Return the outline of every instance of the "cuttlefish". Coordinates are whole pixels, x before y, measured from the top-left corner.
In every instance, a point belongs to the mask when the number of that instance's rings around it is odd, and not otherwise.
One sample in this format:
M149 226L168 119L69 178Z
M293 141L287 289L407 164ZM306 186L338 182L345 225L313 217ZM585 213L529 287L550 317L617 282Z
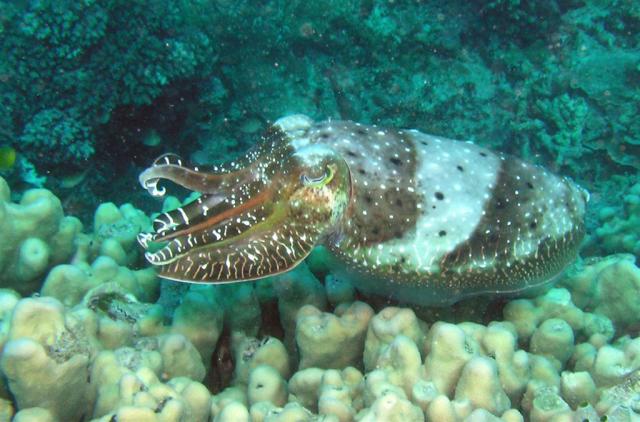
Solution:
M163 155L139 176L140 184L156 197L166 193L158 184L163 178L202 194L194 201L154 219L153 232L139 235L148 262L159 267L160 277L196 283L224 283L254 280L288 271L297 266L316 246L323 245L331 254L335 271L363 291L421 304L448 304L472 295L516 293L544 284L557 277L575 257L584 234L584 216L588 193L570 180L550 173L543 168L471 143L428 135L415 130L398 130L334 120L315 122L306 116L294 115L279 119L266 131L261 141L241 159L210 168L187 167L177 155Z

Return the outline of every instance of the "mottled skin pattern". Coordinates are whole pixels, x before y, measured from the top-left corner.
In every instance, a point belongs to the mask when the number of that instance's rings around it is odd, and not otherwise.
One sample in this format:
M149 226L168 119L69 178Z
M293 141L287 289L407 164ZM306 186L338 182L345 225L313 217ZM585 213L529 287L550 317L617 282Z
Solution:
M167 243L161 250L145 254L150 263L160 266L161 276L182 281L216 283L252 280L292 269L317 245L323 244L335 255L337 272L349 278L362 290L420 304L446 304L480 293L513 293L553 280L575 257L584 232L583 220L587 194L569 180L514 158L501 155L472 144L427 135L411 130L392 130L342 121L313 122L305 116L295 115L280 119L257 146L241 161L210 169L188 168L175 156L162 156L139 177L143 186L156 196L165 193L156 186L163 177L204 194L199 199L182 208L160 216L154 223L155 234L142 234L139 241L146 249L150 243Z

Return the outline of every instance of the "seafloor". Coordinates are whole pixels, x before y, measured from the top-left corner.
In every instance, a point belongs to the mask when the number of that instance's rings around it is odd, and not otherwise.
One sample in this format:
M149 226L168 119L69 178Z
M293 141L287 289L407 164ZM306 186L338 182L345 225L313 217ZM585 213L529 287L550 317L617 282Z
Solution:
M353 421L571 421L631 421L640 419L640 270L635 263L640 253L640 3L632 0L576 1L454 1L364 0L360 1L96 0L0 0L0 420L33 421ZM186 285L160 280L143 259L135 235L150 228L150 213L160 208L137 184L137 174L160 154L175 151L197 165L231 160L251 145L270 121L291 113L416 129L452 138L465 139L518 156L572 178L591 192L582 256L551 289L529 298L480 298L443 308L423 308L361 295L346 281L334 277L321 250L291 273L254 283L219 286ZM170 197L163 208L175 208L181 200Z

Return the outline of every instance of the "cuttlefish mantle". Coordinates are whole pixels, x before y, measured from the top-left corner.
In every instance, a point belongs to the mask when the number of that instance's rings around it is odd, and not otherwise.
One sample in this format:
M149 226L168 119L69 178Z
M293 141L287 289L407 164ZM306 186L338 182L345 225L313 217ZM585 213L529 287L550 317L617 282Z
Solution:
M142 233L138 239L146 250L151 242L165 245L145 255L149 262L159 267L162 278L198 283L225 283L253 280L288 271L301 262L316 245L324 245L359 289L421 304L447 304L472 295L520 292L552 280L575 258L584 233L584 215L588 194L568 179L551 174L545 169L473 144L425 134L418 131L389 129L346 121L315 122L306 116L294 115L279 119L241 160L206 169L186 166L177 156L164 155L140 175L140 182L152 195L161 196L165 190L157 185L164 178L202 194L198 199L185 206L160 215L153 223L154 233Z

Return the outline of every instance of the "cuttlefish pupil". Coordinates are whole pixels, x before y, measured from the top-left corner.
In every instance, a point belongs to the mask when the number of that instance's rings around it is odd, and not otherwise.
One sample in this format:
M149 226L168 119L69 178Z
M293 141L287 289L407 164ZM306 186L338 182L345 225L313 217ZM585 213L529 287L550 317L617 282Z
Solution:
M337 274L347 277L361 290L421 304L444 304L482 293L514 293L541 285L555 278L575 258L584 233L584 214L588 195L569 179L552 174L541 168L469 143L429 135L413 130L393 130L346 121L314 122L306 116L296 115L279 119L241 160L208 169L185 166L176 155L164 155L140 175L140 183L153 195L162 196L165 190L157 185L164 178L202 194L198 199L185 206L160 215L153 223L154 233L142 233L138 240L147 250L152 242L164 247L144 254L149 262L159 267L162 278L198 283L225 283L253 280L285 272L299 264L316 246L323 245L332 253Z

